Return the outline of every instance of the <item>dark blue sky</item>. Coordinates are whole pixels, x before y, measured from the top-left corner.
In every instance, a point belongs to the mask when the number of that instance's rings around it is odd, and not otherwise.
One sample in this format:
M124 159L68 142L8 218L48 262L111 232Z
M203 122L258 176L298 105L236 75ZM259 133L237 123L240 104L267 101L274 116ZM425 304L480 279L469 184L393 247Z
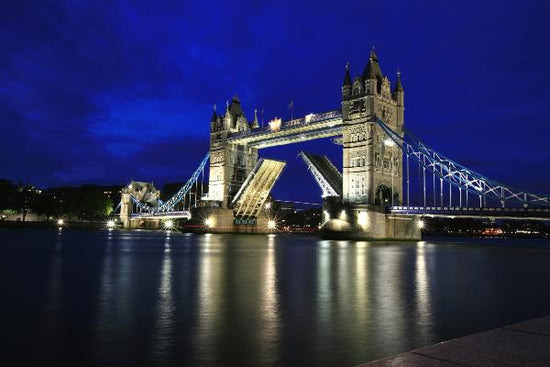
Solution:
M45 186L90 183L124 183L133 179L153 181L160 187L166 182L186 180L208 148L209 120L214 102L221 106L237 92L250 120L255 107L264 108L266 120L274 116L288 117L288 103L293 98L296 115L338 108L345 63L349 60L353 74L361 73L372 45L376 45L383 72L394 80L395 70L400 67L406 94L406 126L428 144L457 161L492 178L535 191L548 192L550 151L548 141L550 134L550 9L545 1L390 1L326 2L272 1L268 2L128 1L43 1L3 1L0 17L0 177ZM340 148L326 141L269 149L261 154L287 160L288 166L275 191L279 198L314 200L321 193L301 162L294 158L300 149L326 153L341 166Z

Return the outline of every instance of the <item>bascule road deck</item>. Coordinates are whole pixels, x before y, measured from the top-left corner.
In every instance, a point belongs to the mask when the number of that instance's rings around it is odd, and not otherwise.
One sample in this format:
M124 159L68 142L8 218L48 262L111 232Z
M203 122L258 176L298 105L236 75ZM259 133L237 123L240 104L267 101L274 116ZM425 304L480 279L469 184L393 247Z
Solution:
M425 347L395 356L361 365L365 367L388 366L490 366L550 366L550 316L544 317L510 325Z

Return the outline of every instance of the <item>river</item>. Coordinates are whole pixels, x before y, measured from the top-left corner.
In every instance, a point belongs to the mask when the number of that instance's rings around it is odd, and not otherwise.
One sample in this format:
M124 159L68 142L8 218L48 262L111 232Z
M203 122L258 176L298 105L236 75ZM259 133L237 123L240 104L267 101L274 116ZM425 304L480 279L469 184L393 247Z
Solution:
M5 365L44 364L62 366L103 365L218 365L261 366L280 365L351 366L445 340L527 319L550 314L550 241L517 239L430 239L418 242L369 242L329 241L310 236L284 235L197 235L160 231L90 231L65 229L0 229L0 334Z

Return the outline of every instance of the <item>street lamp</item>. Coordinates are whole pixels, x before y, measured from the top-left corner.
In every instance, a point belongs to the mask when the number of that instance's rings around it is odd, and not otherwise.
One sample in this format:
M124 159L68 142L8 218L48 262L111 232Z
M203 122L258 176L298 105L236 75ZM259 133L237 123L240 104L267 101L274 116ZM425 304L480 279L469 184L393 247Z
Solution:
M171 219L164 221L164 229L169 230L170 230L174 227L174 223L173 220L169 220Z
M386 138L384 141L385 146L390 148L390 164L391 184L391 206L395 205L394 204L394 174L393 149L392 149L395 145L394 141L390 138Z

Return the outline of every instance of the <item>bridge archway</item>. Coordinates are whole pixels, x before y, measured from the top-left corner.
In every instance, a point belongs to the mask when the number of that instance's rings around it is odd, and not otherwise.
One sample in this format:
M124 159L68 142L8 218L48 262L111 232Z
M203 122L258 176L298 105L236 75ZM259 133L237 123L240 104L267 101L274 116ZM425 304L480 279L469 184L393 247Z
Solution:
M391 189L387 186L382 184L377 187L376 192L375 201L375 205L386 206L391 205Z

